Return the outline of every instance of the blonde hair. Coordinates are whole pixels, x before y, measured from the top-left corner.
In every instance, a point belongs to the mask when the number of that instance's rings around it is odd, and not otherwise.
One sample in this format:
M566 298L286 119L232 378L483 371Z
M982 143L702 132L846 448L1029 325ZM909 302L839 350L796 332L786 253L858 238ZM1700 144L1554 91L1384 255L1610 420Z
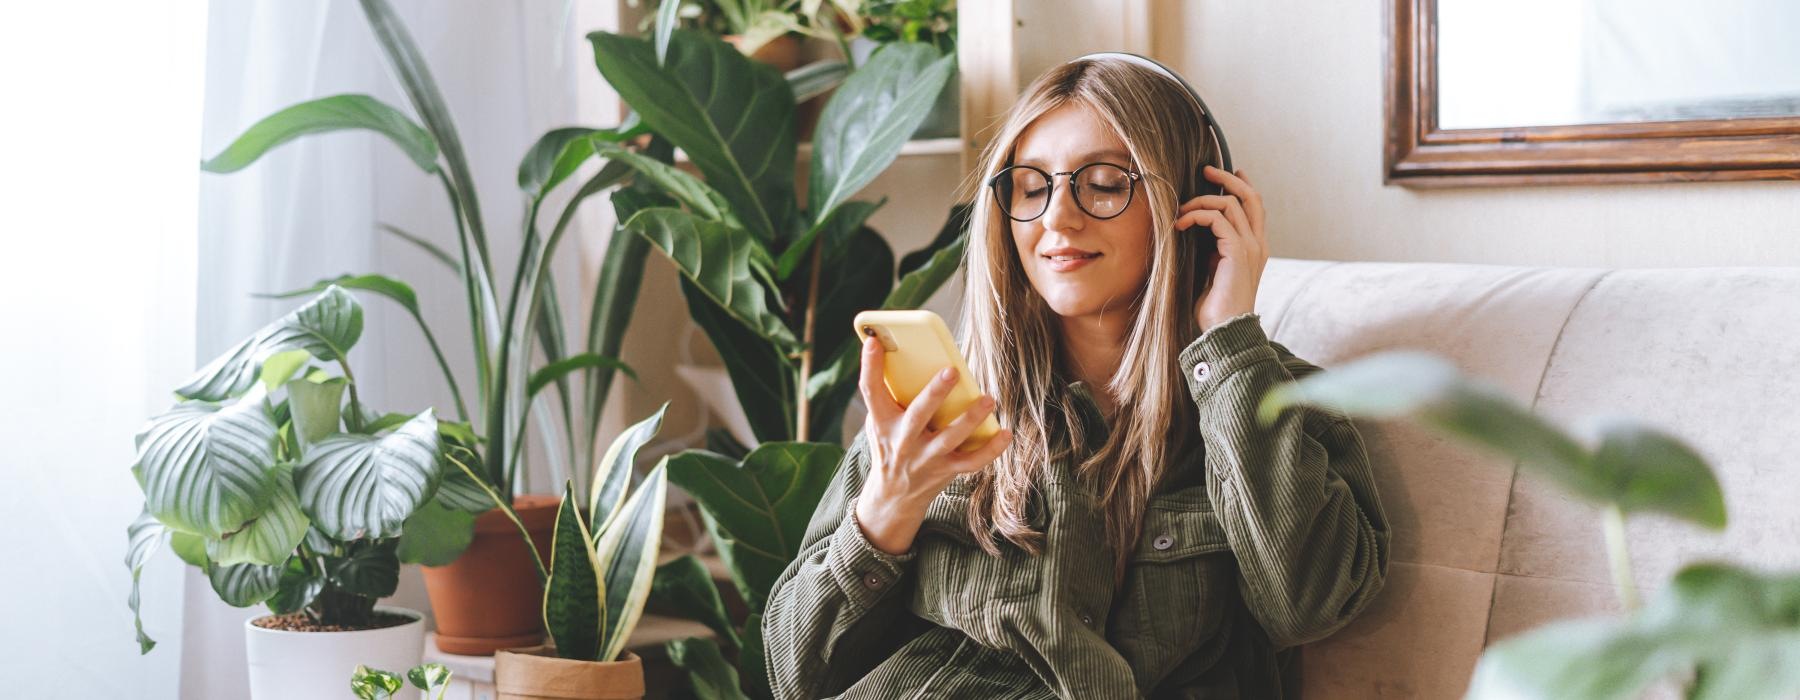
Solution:
M1002 118L998 133L986 146L959 202L974 198L963 265L965 286L959 334L974 380L995 398L1000 421L1013 428L1014 441L990 468L965 477L970 487L969 529L978 535L992 530L1036 556L1044 534L1031 529L1026 513L1032 488L1051 459L1079 459L1075 473L1093 492L1105 513L1106 539L1115 548L1115 577L1121 576L1140 532L1146 504L1164 470L1197 441L1195 410L1178 369L1177 355L1198 333L1192 311L1205 282L1203 267L1214 247L1211 237L1171 235L1182 193L1196 193L1195 170L1210 158L1213 146L1202 125L1199 107L1180 84L1142 65L1100 56L1061 64L1038 77ZM1132 323L1125 342L1124 359L1105 386L1119 400L1105 445L1085 455L1086 427L1070 393L1055 311L1034 291L1020 263L1008 220L997 207L985 180L1011 162L1019 135L1041 115L1070 103L1088 107L1117 132L1144 178L1132 206L1150 206L1153 230L1149 271L1145 284L1131 300ZM989 554L999 554L990 537L975 538Z

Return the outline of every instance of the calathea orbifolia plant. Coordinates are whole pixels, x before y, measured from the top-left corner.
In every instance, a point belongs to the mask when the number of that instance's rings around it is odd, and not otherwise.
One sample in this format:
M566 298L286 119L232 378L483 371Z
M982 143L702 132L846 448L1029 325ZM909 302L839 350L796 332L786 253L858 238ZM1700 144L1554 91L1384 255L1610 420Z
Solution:
M147 558L165 541L184 561L204 570L220 599L239 608L264 602L277 615L302 610L316 623L354 626L368 622L377 599L393 594L398 580L402 528L438 491L442 478L441 444L472 439L461 428L437 421L431 408L415 414L381 413L364 404L347 356L363 329L362 309L348 291L332 285L311 300L250 336L210 363L174 392L182 401L149 421L137 435L134 473L145 495L144 512L130 525L127 564L134 578L130 605L137 613L137 579ZM154 646L138 622L138 639L144 653Z
M378 44L419 120L373 97L359 94L334 95L292 105L253 124L224 150L201 165L208 172L229 173L245 168L282 144L306 136L350 130L373 131L397 146L423 173L441 182L456 225L457 253L453 255L419 236L386 225L382 229L422 248L462 279L475 369L473 406L466 404L462 388L423 317L415 291L405 282L378 274L346 275L276 296L309 295L331 284L378 294L400 305L417 322L444 376L459 421L472 425L471 437L448 446L474 469L451 471L433 514L437 530L470 530L475 514L489 507L484 490L510 495L525 489L520 476L528 417L535 415L544 431L551 474L558 481L592 462L601 413L616 370L631 371L615 359L634 305L648 247L639 236L620 230L613 234L588 311L585 343L577 348L568 340L551 270L552 257L582 202L627 180L632 171L621 163L604 166L571 195L548 232L540 228L540 212L552 192L577 172L556 161L564 145L577 135L586 141L615 143L646 133L642 126L632 122L615 129L561 129L548 132L523 156L516 179L527 200L517 266L507 287L493 269L488 232L461 139L424 58L387 0L360 0ZM461 547L435 547L428 558L407 560L436 565L447 564L461 552ZM662 201L646 190L620 199L615 206L638 208ZM554 389L554 412L532 409L546 389ZM582 387L571 386L576 374L586 377ZM453 541L467 543L466 532Z
M701 177L630 153L600 138L570 142L561 160L575 162L593 153L626 163L670 200L670 205L642 207L623 220L677 266L690 315L718 348L760 445L753 450L714 435L717 452L690 450L667 460L668 478L697 498L707 529L750 612L742 622L728 619L716 586L698 561L688 556L659 568L653 594L715 629L726 646L694 638L671 643L670 654L696 681L725 692L765 696L760 615L772 583L793 557L808 520L844 453L840 447L842 415L855 388L859 356L850 319L864 308L917 308L954 273L961 254L967 207L958 207L932 244L896 263L890 247L865 221L884 204L850 199L891 164L954 70L954 60L921 45L889 45L846 77L826 106L814 138L806 197L795 192L794 88L771 68L748 60L723 41L687 30L660 31L657 40L591 33L598 69L652 132L684 151Z
M1599 507L1613 580L1626 616L1555 622L1494 644L1482 655L1467 697L1472 699L1511 698L1625 699L1639 697L1656 682L1678 681L1692 698L1789 698L1800 692L1800 574L1762 574L1717 561L1689 564L1648 604L1640 605L1625 540L1625 515L1651 512L1719 531L1726 526L1726 509L1720 484L1706 461L1680 439L1634 420L1613 417L1592 421L1597 438L1590 446L1527 410L1487 383L1465 377L1452 364L1434 355L1411 351L1381 353L1276 388L1263 398L1258 415L1267 424L1287 406L1302 403L1324 406L1347 415L1378 417L1408 416L1466 442L1509 457L1566 492Z

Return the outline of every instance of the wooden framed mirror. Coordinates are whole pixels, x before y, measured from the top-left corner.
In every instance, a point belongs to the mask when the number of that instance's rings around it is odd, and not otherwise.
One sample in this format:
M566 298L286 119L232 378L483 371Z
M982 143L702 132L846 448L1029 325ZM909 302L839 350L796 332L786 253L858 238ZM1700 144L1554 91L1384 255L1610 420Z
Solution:
M1736 180L1800 180L1800 39L1800 4L1789 0L1740 0L1698 5L1670 0L1387 0L1384 183L1410 187Z

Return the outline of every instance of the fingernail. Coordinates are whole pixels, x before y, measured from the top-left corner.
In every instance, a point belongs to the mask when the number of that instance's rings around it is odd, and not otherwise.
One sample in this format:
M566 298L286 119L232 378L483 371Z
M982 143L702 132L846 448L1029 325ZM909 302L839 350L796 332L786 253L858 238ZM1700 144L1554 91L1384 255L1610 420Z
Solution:
M954 377L955 369L952 367L946 367L940 371L938 378L947 381Z

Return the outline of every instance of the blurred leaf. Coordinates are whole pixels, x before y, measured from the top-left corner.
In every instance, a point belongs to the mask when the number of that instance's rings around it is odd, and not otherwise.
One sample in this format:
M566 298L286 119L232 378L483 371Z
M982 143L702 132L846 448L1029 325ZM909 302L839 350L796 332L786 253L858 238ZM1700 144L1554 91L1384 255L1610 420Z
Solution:
M409 670L407 675L409 681L413 686L422 690L428 690L448 685L453 673L444 665L440 663L424 663Z
M529 150L519 166L518 186L527 194L540 199L575 172L593 155L595 141L618 142L635 137L648 131L641 123L634 121L614 129L600 129L585 127L568 127L551 130L542 136Z
M665 646L670 662L686 672L694 693L699 700L750 700L740 688L738 673L725 659L716 642L706 638L694 637L666 642Z
M684 555L661 565L655 570L650 597L668 609L681 611L683 615L708 626L734 648L740 643L717 587L705 565L692 555Z
M355 544L348 555L333 562L329 576L331 585L360 597L372 600L392 596L398 587L399 563L396 553L398 541L390 539L378 542L362 541Z
M959 245L966 237L974 203L965 202L953 205L944 223L931 242L925 246L902 257L896 273L903 277L921 268L937 257L938 253L955 245Z
M1603 425L1600 442L1591 464L1599 480L1610 484L1603 496L1618 504L1624 512L1657 512L1721 531L1726 527L1726 508L1721 487L1705 460L1679 439L1633 421L1615 418Z
M259 564L239 564L230 566L213 565L208 569L208 577L213 589L223 602L236 607L246 607L266 601L277 592L282 567Z
M815 240L822 239L822 263L835 264L842 260L855 236L866 227L862 225L877 210L888 202L885 196L877 202L853 201L844 203L823 226L813 228L782 252L776 263L777 278L786 280L805 265Z
M699 288L684 278L679 283L691 317L706 333L721 357L731 379L735 395L757 439L767 441L793 439L796 393L792 387L795 375L788 360L779 347L760 337L732 316Z
M827 59L813 62L786 72L784 76L793 92L796 104L805 102L837 87L850 73L849 67L842 59Z
M140 646L140 654L147 654L157 643L144 632L140 611L140 582L142 569L167 535L167 529L145 509L127 528L128 545L125 563L131 574L131 591L127 601L133 615L137 641Z
M360 664L355 668L351 681L351 690L362 700L379 700L383 698L390 698L403 687L403 682L395 673L377 669L372 669Z
M310 605L322 590L325 584L325 576L320 572L311 569L296 556L281 567L274 595L266 601L271 613L278 615L296 612Z
M1481 656L1467 697L1473 700L1520 697L1593 700L1638 698L1655 682L1697 673L1698 682L1691 697L1706 699L1792 698L1800 691L1800 574L1763 575L1724 564L1690 564L1648 605L1630 617L1555 622L1494 644Z
M427 173L437 173L438 146L428 132L400 111L368 95L342 94L295 104L266 117L249 128L221 153L202 164L202 169L214 173L229 173L247 167L275 147L305 135L352 129L368 129L385 136L398 147L419 167Z
M288 400L293 428L303 455L315 444L331 434L340 431L342 396L349 382L341 377L333 377L321 382L303 378L288 382Z
M927 262L910 272L903 274L881 306L885 309L913 309L922 307L960 268L966 239L958 239L950 245L934 253Z
M473 539L476 513L447 506L436 498L420 507L405 521L396 556L404 563L415 563L427 566L445 566L455 561L466 549Z

